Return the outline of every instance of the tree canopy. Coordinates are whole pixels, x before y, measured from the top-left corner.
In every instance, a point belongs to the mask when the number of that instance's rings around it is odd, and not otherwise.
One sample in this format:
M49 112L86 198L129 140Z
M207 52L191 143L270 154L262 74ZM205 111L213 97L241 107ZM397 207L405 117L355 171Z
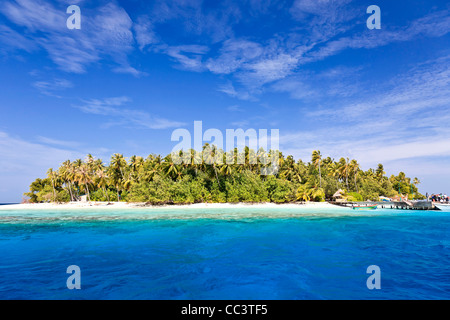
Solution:
M268 202L281 203L301 201L324 201L331 198L337 190L342 189L348 200L355 201L370 200L377 201L380 196L394 197L401 194L418 200L425 197L418 192L417 185L421 182L416 178L412 179L405 176L404 172L386 177L382 163L375 169L362 170L356 160L342 157L337 161L329 157L324 158L318 149L312 152L311 160L306 163L301 160L295 161L291 155L285 156L278 150L277 171L275 175L263 175L263 169L269 165L262 156L264 150L254 151L247 147L241 152L224 152L213 147L206 157L193 150L187 151L188 159L181 163L174 161L171 154L164 157L152 154L147 157L133 156L127 159L121 154L113 154L108 165L89 154L85 160L65 161L57 170L49 169L46 177L37 179L31 183L29 192L25 193L30 202L65 202L78 200L83 194L91 201L112 201L145 202L153 204L183 204L203 202ZM224 161L211 161L210 157L223 157Z

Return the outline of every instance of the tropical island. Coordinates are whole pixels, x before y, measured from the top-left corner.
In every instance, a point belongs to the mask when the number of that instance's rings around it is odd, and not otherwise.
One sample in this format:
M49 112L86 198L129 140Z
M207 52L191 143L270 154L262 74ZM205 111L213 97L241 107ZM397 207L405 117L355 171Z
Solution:
M324 158L319 151L313 151L310 162L295 161L292 155L285 156L277 150L277 173L272 175L261 175L261 169L268 165L259 159L264 150L255 151L246 147L240 153L236 148L232 154L235 160L231 163L224 161L222 165L202 159L198 162L198 152L189 149L190 158L188 162L177 164L172 154L165 156L151 154L145 159L140 156L132 156L128 160L121 154L115 153L108 164L88 154L85 160L66 161L56 170L50 168L44 178L38 178L31 183L29 192L24 193L24 202L33 203L51 202L60 203L78 201L83 197L88 201L127 202L144 202L150 205L208 203L292 203L300 201L322 202L332 198L338 190L342 198L348 201L379 201L380 197L406 197L410 199L425 199L418 191L417 185L421 182L416 178L412 179L401 172L397 175L386 176L383 165L379 163L376 169L362 170L357 160L342 157L337 161L329 157ZM211 153L227 157L231 155L212 146ZM238 164L237 158L240 154L244 160L242 164ZM202 149L210 147L207 143Z

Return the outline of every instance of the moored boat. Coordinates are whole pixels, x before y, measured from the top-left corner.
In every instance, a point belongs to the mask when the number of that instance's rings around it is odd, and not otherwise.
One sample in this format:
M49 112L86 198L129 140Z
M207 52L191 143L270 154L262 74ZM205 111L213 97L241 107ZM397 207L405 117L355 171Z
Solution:
M359 206L357 205L353 205L352 208L354 210L373 210L377 209L377 205L363 205Z

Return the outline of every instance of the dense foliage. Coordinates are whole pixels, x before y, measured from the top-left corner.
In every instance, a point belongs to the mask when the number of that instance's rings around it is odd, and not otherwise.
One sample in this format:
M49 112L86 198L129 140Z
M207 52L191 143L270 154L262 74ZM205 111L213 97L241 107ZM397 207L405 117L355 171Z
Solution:
M402 171L396 176L386 177L381 163L376 169L362 170L356 160L341 157L338 162L328 157L323 159L319 151L314 151L310 162L306 163L300 160L296 162L292 156L285 157L280 151L277 163L278 171L276 175L261 175L261 168L267 167L267 163L263 164L260 159L254 160L255 152L247 147L240 153L234 150L234 162L227 165L225 160L231 153L223 153L224 160L223 164L205 161L205 157L199 161L192 161L199 156L197 152L190 150L190 163L176 164L170 154L163 158L159 155L150 155L145 159L139 156L133 156L128 160L121 154L113 154L108 165L90 155L84 160L66 161L57 170L49 169L45 178L36 180L30 184L30 192L25 193L30 202L65 202L78 200L83 194L91 201L114 201L145 202L155 204L173 203L178 204L205 202L271 202L280 203L300 201L323 201L331 198L338 189L343 190L343 197L350 201L379 200L379 196L394 197L400 194L419 199L425 198L417 191L418 178L411 180ZM239 154L246 161L236 161ZM212 152L218 152L213 145ZM258 154L265 151L259 149Z

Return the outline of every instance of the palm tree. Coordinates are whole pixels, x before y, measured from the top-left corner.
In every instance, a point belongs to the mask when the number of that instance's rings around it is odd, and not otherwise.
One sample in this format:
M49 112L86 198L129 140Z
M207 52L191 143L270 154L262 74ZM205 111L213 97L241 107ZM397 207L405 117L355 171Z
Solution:
M210 167L212 172L211 175L215 175L216 179L219 185L218 170L218 165L216 160L218 159L223 160L223 151L219 151L215 145L211 146L207 143L206 143L203 148L203 155L207 157L204 159L205 163Z
M141 176L140 172L144 165L144 160L142 157L133 155L130 159L130 179L133 181L139 181L139 180Z
M279 176L284 179L286 179L290 181L301 182L302 178L300 173L299 166L294 162L296 161L292 158L294 157L290 155L288 156L287 156L283 164L283 168L280 168L280 172Z
M70 160L68 160L64 162L59 170L60 171L60 175L64 182L68 188L69 189L70 201L73 201L73 196L71 182L71 168L72 166Z
M352 160L350 164L350 168L353 173L354 177L355 186L356 190L356 192L360 192L358 190L357 182L357 178L359 167L359 165L356 160Z
M55 187L57 176L58 178L58 173L51 168L47 171L47 175L48 179L50 179L52 185L53 195L53 200L55 203L56 199L56 191Z
M381 180L381 178L385 175L384 168L382 164L378 164L377 168L375 172L376 172L376 175L379 180Z
M252 149L250 149L248 153L248 166L250 170L255 171L259 171L260 166L259 165L257 153Z
M120 192L122 191L123 183L125 179L125 175L124 172L127 166L127 163L125 159L122 154L115 153L111 158L109 169L109 175L111 183L115 186L117 194L117 201L120 201Z
M106 190L106 188L108 185L108 177L106 173L103 170L99 169L96 172L96 183L98 187L102 189L104 194L107 199L108 203L109 201L109 196Z
M120 193L122 190L123 183L123 179L117 173L117 171L110 168L109 167L109 172L108 177L109 185L113 185L116 190L117 194L117 201L120 201Z
M161 164L161 168L164 173L173 180L176 180L181 177L179 173L181 171L181 167L174 162L171 155L170 154L165 157L163 162Z
M161 156L159 156L149 155L145 161L144 160L142 178L146 181L152 181L156 175L157 175L161 172L160 168L161 164Z
M318 151L314 150L312 154L312 161L315 166L319 165L318 166L319 172L319 184L320 188L322 187L321 180L321 160L322 156L320 152L321 151Z
M83 164L82 166L78 168L78 172L77 174L79 183L84 185L86 192L88 202L89 200L90 202L89 184L92 183L92 177L89 171L89 165L87 164Z
M95 158L91 155L93 154L88 154L86 157L84 162L86 163L88 169L90 174L92 174L94 170Z
M310 194L309 190L306 185L301 185L297 190L296 197L297 195L297 200L308 201L310 201Z
M315 186L310 182L309 181L297 188L297 199L299 200L308 201L312 198L313 199L322 199L322 201L325 197L325 194L323 189L319 187Z
M234 164L233 164L229 158L229 154L227 153L226 152L223 156L223 163L220 167L219 171L222 175L226 176L230 176L232 173Z
M118 172L120 172L122 180L123 178L124 180L124 171L127 165L127 163L125 159L122 154L119 154L117 153L112 156L110 164L110 167Z
M189 164L190 168L194 170L196 177L198 174L198 170L201 166L203 160L202 159L202 153L194 149L190 149L188 152L190 155L190 159Z
M333 161L327 166L328 177L329 176L333 177L333 181L335 182L336 190L340 189L339 188L339 168L338 163L337 163ZM336 178L337 176L337 180Z
M349 162L349 158L347 157L346 159L342 158L340 158L339 163L339 170L338 168L341 177L344 178L345 176L346 187L347 185L347 190L349 190L348 182L348 178L350 167Z
M416 177L413 179L413 184L416 188L417 190L417 185L421 183L419 179Z

